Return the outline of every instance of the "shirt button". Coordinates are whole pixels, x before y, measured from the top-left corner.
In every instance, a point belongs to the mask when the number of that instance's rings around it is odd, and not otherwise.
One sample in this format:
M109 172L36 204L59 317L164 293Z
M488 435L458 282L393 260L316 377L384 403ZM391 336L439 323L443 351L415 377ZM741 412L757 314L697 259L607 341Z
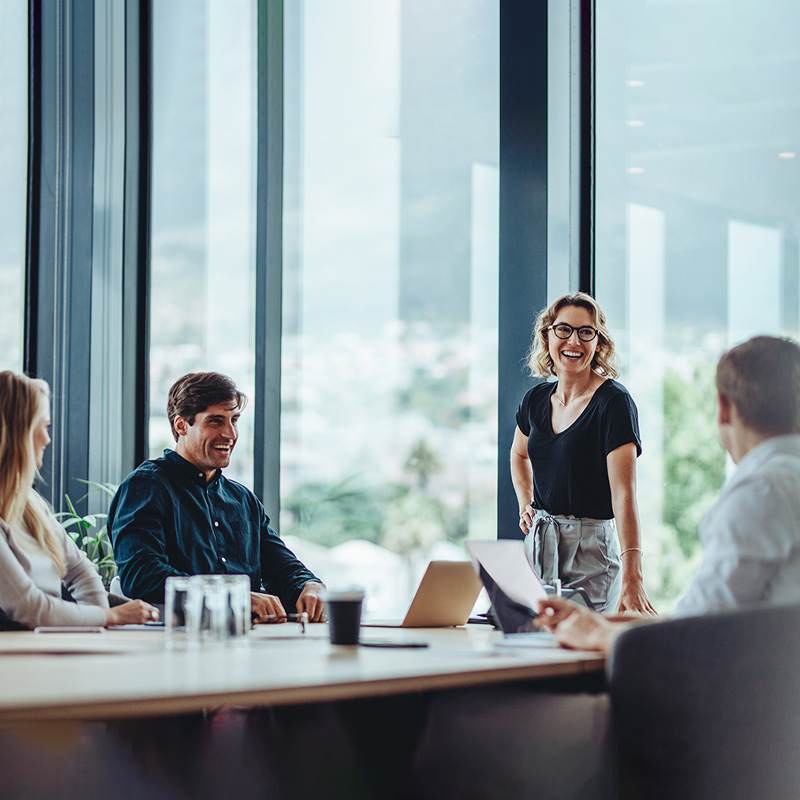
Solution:
M198 477L204 477L204 473L200 472L198 473Z
M219 527L219 523L218 521L214 521L214 525L215 527Z
M223 563L227 563L227 559L224 557L222 557L221 560Z

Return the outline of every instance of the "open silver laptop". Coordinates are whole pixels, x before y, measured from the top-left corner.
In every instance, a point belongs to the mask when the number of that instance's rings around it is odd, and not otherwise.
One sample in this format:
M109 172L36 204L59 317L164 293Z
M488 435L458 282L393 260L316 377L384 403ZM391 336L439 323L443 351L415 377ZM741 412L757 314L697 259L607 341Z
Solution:
M364 620L361 627L394 627L413 628L462 626L466 624L480 592L482 585L470 561L431 561L422 578L409 608L403 620Z

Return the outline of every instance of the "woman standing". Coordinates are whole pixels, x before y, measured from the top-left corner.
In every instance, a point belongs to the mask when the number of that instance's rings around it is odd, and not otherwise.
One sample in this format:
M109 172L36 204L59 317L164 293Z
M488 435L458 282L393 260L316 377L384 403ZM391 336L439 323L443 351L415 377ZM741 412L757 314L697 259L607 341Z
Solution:
M87 557L73 542L33 486L37 470L42 466L44 451L50 440L49 390L46 382L5 370L0 375L0 534L0 615L18 626L33 628L40 626L103 626L156 620L159 614L154 607L139 599L110 608L107 595L99 576ZM63 582L77 602L63 601L61 591Z
M635 465L641 450L636 406L627 390L616 381L615 353L602 310L590 295L579 293L561 297L538 315L528 364L533 375L558 378L555 382L537 384L524 397L516 416L517 426L511 452L511 474L520 509L520 524L532 562L546 584L560 578L565 588L583 588L598 611L655 613L643 586L640 529L635 493L636 482Z

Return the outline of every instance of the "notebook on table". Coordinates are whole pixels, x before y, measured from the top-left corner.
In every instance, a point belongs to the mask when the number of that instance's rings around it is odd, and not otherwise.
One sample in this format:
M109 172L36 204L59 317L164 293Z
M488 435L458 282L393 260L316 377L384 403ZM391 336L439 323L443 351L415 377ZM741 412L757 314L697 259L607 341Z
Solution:
M482 585L471 562L467 561L430 561L403 620L367 620L362 623L362 627L398 627L409 628L461 626L466 624L480 592Z

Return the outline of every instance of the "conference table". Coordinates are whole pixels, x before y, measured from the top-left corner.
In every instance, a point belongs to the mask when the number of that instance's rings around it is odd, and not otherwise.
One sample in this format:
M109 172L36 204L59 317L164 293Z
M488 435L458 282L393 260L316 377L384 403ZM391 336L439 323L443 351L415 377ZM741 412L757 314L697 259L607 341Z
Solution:
M598 654L566 650L546 644L518 648L485 624L443 629L362 628L363 646L331 646L326 625L285 624L256 626L245 642L185 649L167 646L163 630L110 630L97 633L5 633L0 636L0 797L90 797L97 791L110 798L301 797L466 797L549 796L606 797L609 791L608 704L603 688L604 658Z

